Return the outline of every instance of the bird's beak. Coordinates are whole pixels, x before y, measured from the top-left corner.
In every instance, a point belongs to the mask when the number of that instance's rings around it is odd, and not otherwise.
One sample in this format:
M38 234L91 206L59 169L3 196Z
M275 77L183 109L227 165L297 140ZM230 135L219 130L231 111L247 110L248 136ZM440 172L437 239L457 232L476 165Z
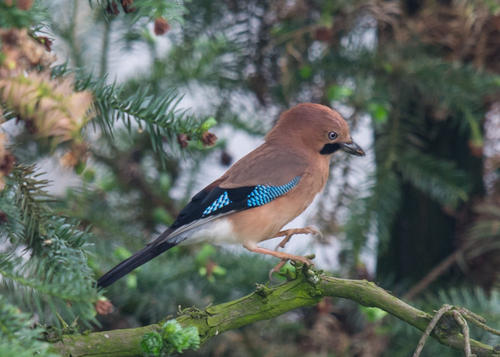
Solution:
M345 143L341 143L342 150L350 154L358 156L364 156L365 154L364 150L358 145L352 141L351 142Z

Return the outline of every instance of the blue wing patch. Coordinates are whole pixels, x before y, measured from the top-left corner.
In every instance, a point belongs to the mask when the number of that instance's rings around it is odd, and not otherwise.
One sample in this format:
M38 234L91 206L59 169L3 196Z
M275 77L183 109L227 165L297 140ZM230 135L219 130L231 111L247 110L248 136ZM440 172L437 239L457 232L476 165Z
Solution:
M248 195L247 206L250 207L255 207L260 206L266 204L275 199L285 194L297 185L300 180L300 176L299 175L286 184L278 186L264 185L259 185L255 186L254 190Z
M261 206L285 194L294 188L300 182L300 176L297 176L287 183L279 186L265 185L249 186L233 188L224 188L216 187L209 189L205 189L196 194L181 212L171 227L172 230L201 218L231 211L238 211Z
M222 208L232 203L233 202L229 199L227 191L223 191L225 192L219 196L216 200L203 211L203 216L206 216L213 212Z

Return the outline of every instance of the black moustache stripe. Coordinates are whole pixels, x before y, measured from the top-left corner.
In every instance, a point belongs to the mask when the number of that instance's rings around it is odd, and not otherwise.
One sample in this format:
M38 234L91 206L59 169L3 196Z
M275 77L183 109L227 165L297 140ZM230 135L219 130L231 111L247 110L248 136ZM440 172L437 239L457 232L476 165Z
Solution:
M323 148L321 149L320 154L324 155L328 155L333 153L340 149L341 149L341 145L337 143L328 143L330 144L325 144Z

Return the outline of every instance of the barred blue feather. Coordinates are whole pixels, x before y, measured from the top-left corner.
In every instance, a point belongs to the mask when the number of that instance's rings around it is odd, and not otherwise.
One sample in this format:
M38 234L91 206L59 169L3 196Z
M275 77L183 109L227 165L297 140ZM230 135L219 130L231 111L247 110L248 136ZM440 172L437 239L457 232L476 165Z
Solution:
M218 214L234 210L238 210L261 206L268 203L277 198L285 194L295 187L300 182L300 176L297 176L289 182L285 184L276 186L268 185L260 185L248 187L243 187L231 189L226 189L216 188L201 200L197 199L185 208L174 225L176 227L185 224L196 219L203 218L214 214Z
M227 191L223 191L225 192L219 196L214 202L203 211L203 216L206 216L213 212L218 210L232 203L233 202L229 199Z
M290 181L286 184L278 186L264 185L259 185L255 186L254 190L248 195L247 204L248 207L255 207L260 206L266 204L279 197L287 193L298 184L300 180L300 176L297 176Z

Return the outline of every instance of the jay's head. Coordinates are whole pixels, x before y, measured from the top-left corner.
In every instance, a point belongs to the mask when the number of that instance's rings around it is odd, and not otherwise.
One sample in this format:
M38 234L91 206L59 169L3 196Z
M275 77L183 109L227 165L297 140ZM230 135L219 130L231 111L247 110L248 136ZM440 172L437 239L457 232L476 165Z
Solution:
M272 130L266 135L266 142L279 142L283 144L296 146L299 145L308 150L312 150L322 155L329 155L338 150L342 150L348 153L359 156L365 155L364 151L352 140L347 123L339 113L332 109L324 105L309 103L302 103L281 114L280 118Z

